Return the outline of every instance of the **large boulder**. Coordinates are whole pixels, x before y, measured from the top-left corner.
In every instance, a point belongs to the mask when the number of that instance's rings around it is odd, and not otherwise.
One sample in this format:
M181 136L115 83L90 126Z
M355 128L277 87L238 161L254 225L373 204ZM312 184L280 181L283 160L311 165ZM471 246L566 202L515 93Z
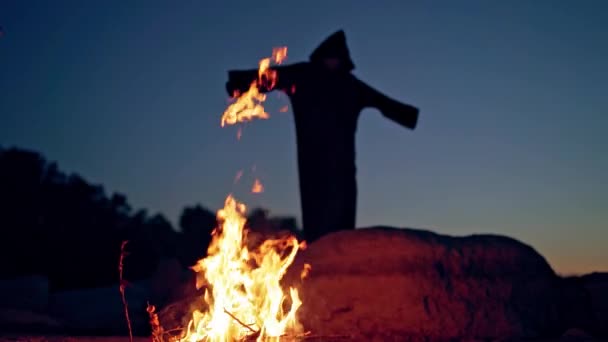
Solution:
M544 258L529 246L510 238L492 235L476 235L465 237L450 237L419 230L382 228L371 228L333 233L320 239L299 254L285 278L285 284L298 287L303 301L299 317L305 328L315 334L327 336L348 335L357 340L399 341L425 339L467 339L546 338L559 337L570 328L588 328L579 326L591 319L588 299L583 289L572 286L556 275ZM300 281L300 272L305 263L313 266L308 278Z

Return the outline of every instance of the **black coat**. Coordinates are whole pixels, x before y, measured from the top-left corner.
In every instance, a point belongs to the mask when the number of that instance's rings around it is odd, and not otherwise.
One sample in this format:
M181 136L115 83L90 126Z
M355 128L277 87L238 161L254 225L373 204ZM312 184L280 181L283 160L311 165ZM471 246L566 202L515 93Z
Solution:
M311 62L305 62L271 68L277 72L277 80L274 89L265 89L262 84L258 86L263 93L275 89L284 91L290 98L295 119L303 225L307 239L312 240L327 232L355 228L356 197L355 135L359 115L362 110L369 107L376 108L385 116L410 129L414 129L417 123L418 108L398 102L380 93L355 77L350 72L354 67L348 56L342 30L327 39L311 56ZM246 92L250 85L258 76L258 69L229 71L227 89L231 96L235 90ZM344 60L347 67L339 70L331 71L322 64L323 52L328 57L338 56Z

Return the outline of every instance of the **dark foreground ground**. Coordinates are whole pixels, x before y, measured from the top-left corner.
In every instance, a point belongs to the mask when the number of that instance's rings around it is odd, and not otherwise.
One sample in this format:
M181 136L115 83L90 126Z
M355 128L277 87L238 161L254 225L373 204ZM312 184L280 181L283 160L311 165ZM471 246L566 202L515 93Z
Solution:
M129 337L119 336L104 337L84 336L75 337L67 336L0 336L0 342L129 342ZM298 341L325 341L329 342L338 341L355 341L359 342L374 341L396 341L394 342L418 341L433 342L435 340L422 337L416 338L406 337L402 338L396 337L392 339L376 338L362 340L345 338L326 338L318 337ZM565 336L559 339L536 340L520 340L522 341L599 341L606 341L604 340L587 338L575 335L571 336ZM152 338L140 337L134 337L133 342L150 342ZM514 339L512 340L493 340L503 342L512 341L514 342L519 340ZM494 341L492 340L466 340L467 342L474 341ZM457 341L459 340L444 340L446 341ZM439 341L445 341L443 340L436 340Z
M105 337L83 336L79 337L61 336L4 336L0 338L0 342L59 342L128 342L130 337ZM152 339L143 337L135 337L134 342L148 342Z
M304 303L299 313L299 321L317 337L307 336L304 341L608 341L608 273L596 273L580 277L562 277L555 273L543 257L530 246L508 237L489 235L452 237L421 230L377 227L330 234L313 243L299 254L283 279L283 285L298 288ZM0 309L0 341L128 341L123 305L117 290L118 286L56 293L38 290L34 280L6 282L4 297L7 306L22 304L28 299L33 310ZM156 279L163 280L163 286L155 286L152 280L147 284L132 284L126 288L133 330L137 336L149 335L149 319L145 306L155 287L167 289L170 295L158 309L159 320L166 332L185 326L201 297L189 277L183 282L179 269L169 263ZM305 280L301 280L301 271L306 264L313 265L311 273ZM353 336L337 339L327 336ZM268 236L261 235L260 241L267 240ZM140 337L135 341L151 341Z

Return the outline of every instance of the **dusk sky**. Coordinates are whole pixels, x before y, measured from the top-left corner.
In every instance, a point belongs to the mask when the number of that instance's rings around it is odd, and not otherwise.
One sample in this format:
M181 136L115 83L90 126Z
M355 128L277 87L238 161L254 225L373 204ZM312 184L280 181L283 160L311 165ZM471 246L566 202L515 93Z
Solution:
M357 156L359 192L357 226L385 225L428 229L450 235L489 233L511 236L535 247L557 271L566 274L608 270L608 1L326 1L3 1L0 9L0 146L32 149L57 162L63 171L79 173L90 182L103 184L107 192L124 192L133 206L163 213L175 224L183 206L198 203L216 211L230 191L251 207L264 206L275 215L300 215L293 116L276 110L289 101L275 92L268 97L271 119L246 124L241 141L236 140L236 127L220 128L220 117L228 102L224 87L229 69L252 68L276 46L288 46L288 63L306 60L314 48L331 33L344 28L358 77L389 96L421 108L419 125L413 132L383 118L375 109L362 111L357 138ZM262 195L247 194L255 176L267 187ZM234 175L242 169L246 172L240 184L233 185Z

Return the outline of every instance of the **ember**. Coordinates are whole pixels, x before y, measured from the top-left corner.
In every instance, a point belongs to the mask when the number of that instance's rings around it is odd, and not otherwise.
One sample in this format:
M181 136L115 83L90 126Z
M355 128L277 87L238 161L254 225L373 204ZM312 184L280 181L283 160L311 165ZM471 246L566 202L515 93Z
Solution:
M256 179L254 183L251 191L254 193L260 193L264 191L264 189L263 184L258 180L260 179Z

